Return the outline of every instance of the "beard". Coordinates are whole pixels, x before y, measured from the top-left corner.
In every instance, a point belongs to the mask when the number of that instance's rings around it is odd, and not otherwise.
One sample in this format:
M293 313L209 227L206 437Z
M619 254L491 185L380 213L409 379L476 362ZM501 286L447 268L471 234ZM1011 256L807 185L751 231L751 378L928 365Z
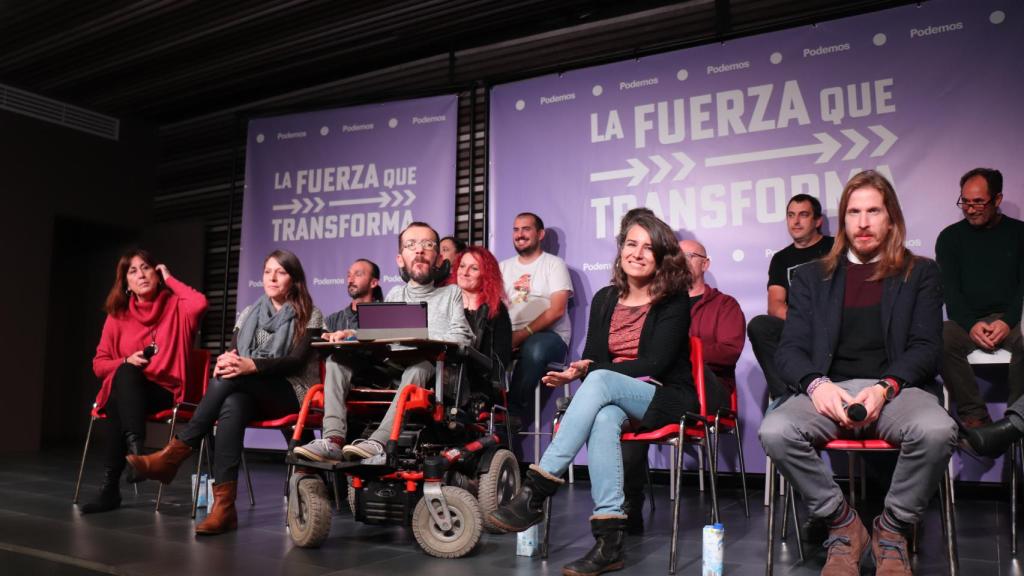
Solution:
M539 242L535 242L527 244L521 247L514 242L514 248L519 255L523 256L530 255L536 252L539 248Z
M432 283L433 268L429 260L422 258L416 258L411 262L407 262L405 267L410 279L418 284L423 285ZM426 266L417 266L417 264L422 264Z
M370 288L368 284L366 286L362 287L352 284L348 284L347 291L351 299L355 299L364 297L370 292Z

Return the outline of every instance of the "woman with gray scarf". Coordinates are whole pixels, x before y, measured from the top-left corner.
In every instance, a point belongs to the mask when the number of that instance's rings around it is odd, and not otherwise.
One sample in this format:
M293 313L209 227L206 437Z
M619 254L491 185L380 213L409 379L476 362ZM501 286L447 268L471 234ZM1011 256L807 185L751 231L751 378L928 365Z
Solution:
M312 303L301 263L295 255L285 250L275 250L264 261L263 282L264 294L259 300L242 311L235 326L231 350L219 356L206 393L189 425L159 452L146 456L129 456L128 461L139 477L170 483L180 465L200 444L201 440L217 426L214 459L214 506L204 521L196 526L196 533L202 535L223 533L237 528L235 505L238 468L240 462L246 424L254 419L270 419L297 412L306 391L319 380L318 359L309 342L323 331L323 315Z

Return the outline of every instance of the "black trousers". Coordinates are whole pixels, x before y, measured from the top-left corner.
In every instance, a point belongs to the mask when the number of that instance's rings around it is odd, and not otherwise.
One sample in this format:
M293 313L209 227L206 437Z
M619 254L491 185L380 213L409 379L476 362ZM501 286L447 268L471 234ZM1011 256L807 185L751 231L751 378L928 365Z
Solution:
M641 508L648 471L648 461L649 443L627 442L622 445L624 492L627 503L633 502L637 504L636 508L631 508L630 512ZM705 364L704 368L706 409L709 414L713 414L720 408L728 408L731 392Z
M173 394L159 385L145 378L142 369L130 364L124 364L116 370L112 383L111 390L105 409L110 435L105 451L105 464L110 467L123 469L126 464L125 458L126 450L125 438L127 434L136 434L140 439L145 437L146 415L171 407L174 401Z
M775 356L781 337L785 321L779 318L767 315L760 315L755 317L748 323L747 330L752 349L765 377L769 395L772 399L785 397L793 392L780 376L776 367Z
M273 419L297 412L299 404L292 385L285 378L265 377L258 374L229 379L214 378L210 381L206 393L189 424L177 435L178 439L195 449L199 447L203 437L211 433L216 424L217 431L213 447L213 469L215 481L219 483L237 480L244 440L245 428L250 421L257 419Z

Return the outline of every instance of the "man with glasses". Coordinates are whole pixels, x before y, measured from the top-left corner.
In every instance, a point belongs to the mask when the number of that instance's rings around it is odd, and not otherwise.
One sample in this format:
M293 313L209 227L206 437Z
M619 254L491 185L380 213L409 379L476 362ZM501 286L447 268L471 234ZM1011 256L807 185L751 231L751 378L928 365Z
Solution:
M976 428L992 421L981 396L967 356L977 348L991 353L1000 348L1011 351L1008 380L1009 386L1008 403L1013 403L1024 391L1024 352L1020 324L1024 299L1024 223L1001 213L1003 177L997 169L976 168L964 174L960 181L960 193L956 203L963 213L964 219L949 226L938 235L935 250L942 276L944 297L948 320L944 323L942 377L957 407L958 415L966 428Z
M818 199L807 194L797 194L792 197L787 205L787 229L793 241L790 245L774 254L770 262L767 292L767 314L754 317L747 328L754 354L764 373L770 398L778 399L793 393L779 376L775 364L775 354L787 315L790 280L796 269L828 254L833 247L834 239L821 233L821 227L824 221L821 205Z
M573 291L567 264L559 257L543 251L541 243L545 236L544 222L536 214L525 212L516 216L513 225L513 241L517 256L501 261L500 267L508 300L509 313L513 328L512 339L513 350L518 350L518 362L510 384L509 408L514 428L518 428L532 401L532 394L540 379L547 371L548 363L564 361L571 334L571 325L566 312Z
M428 335L430 339L466 344L471 343L473 335L464 313L461 289L454 285L437 287L442 278L435 278L439 239L437 232L428 223L412 222L399 234L399 252L395 260L406 283L391 289L385 297L385 302L427 302ZM326 423L344 418L344 395L347 389L341 379L329 380L325 383L325 440L316 441L296 449L296 454L313 460L336 461L342 458L349 460L368 460L373 464L384 455L384 447L390 434L396 411L396 402L392 403L378 428L366 439L360 439L338 450L345 442L336 431L332 436L326 427ZM435 370L433 362L419 361L404 367L398 385L399 391L411 383L422 385L432 381Z
M706 408L712 412L721 407L728 407L729 396L735 388L735 368L745 342L745 317L737 301L732 297L706 284L705 276L711 264L706 248L699 242L687 239L679 243L693 277L693 283L689 291L691 316L689 335L700 337L703 347ZM643 489L647 473L648 444L631 442L622 445L626 500L623 508L627 516L626 529L631 534L643 533L642 511L644 499Z

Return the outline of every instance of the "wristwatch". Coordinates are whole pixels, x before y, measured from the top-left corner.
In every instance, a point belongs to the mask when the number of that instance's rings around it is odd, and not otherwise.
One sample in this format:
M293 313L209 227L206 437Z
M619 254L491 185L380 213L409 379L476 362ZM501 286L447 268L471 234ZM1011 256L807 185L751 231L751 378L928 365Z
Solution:
M899 384L893 380L887 379L877 381L876 385L881 386L883 390L884 399L887 402L891 401L899 392Z

